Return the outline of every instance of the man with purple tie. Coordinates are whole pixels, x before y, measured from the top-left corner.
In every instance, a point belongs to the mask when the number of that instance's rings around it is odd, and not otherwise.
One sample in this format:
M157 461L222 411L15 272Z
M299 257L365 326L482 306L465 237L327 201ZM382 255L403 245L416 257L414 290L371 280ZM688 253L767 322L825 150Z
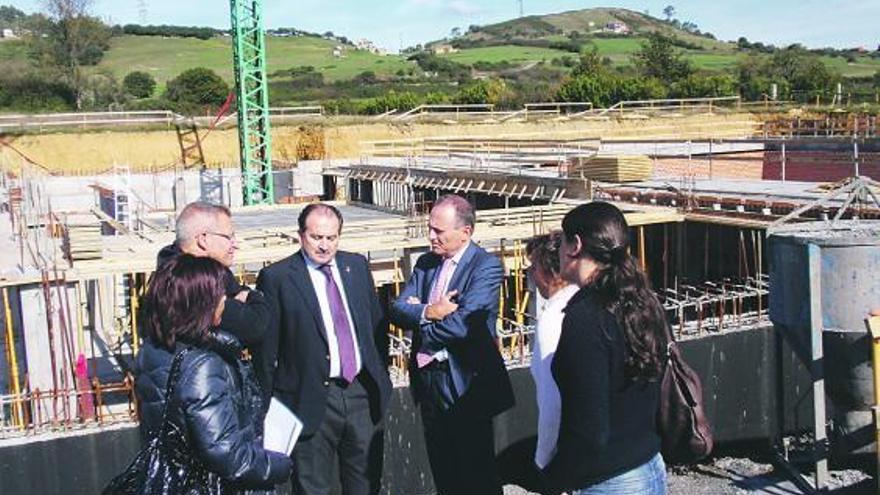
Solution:
M409 369L414 395L420 406L428 456L436 488L441 495L502 495L495 465L493 417L514 405L514 399L510 381L494 338L499 305L499 293L503 272L500 260L472 242L476 213L466 199L453 194L438 198L431 211L428 225L431 250L419 258L405 287L391 309L391 318L394 323L413 332L412 356Z
M294 450L293 492L298 495L329 495L337 483L332 477L335 464L339 464L339 481L344 495L374 494L379 492L382 464L382 421L391 390L387 369L387 328L367 260L361 255L337 250L343 222L342 214L332 205L317 202L306 207L298 217L300 251L263 269L256 284L269 302L271 317L264 344L255 357L257 366L273 395L287 405L304 423L302 435Z

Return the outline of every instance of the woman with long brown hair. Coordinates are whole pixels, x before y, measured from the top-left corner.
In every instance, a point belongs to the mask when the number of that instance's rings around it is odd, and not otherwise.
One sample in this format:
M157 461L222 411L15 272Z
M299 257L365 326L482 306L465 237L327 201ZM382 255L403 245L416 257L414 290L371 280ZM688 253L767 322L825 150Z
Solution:
M580 288L567 305L552 369L561 397L561 421L556 454L544 471L551 488L579 495L616 494L639 495L666 494L665 464L660 453L661 442L656 425L663 351L666 345L664 312L646 277L629 251L629 229L623 214L610 203L594 202L576 207L564 217L560 261L562 276Z

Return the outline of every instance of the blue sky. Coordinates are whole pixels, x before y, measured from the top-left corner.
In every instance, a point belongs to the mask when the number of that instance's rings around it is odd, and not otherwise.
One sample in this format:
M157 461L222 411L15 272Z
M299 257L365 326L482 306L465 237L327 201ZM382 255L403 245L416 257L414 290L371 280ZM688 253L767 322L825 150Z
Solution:
M783 45L799 42L809 47L863 47L875 50L880 42L880 0L715 0L659 1L647 0L627 1L523 0L525 15L542 14L594 7L623 7L661 17L663 8L670 4L676 8L678 20L696 22L700 29L714 33L719 39L732 40L744 35L751 40ZM367 38L391 50L441 38L449 33L452 28L503 21L519 15L519 0L264 0L267 27L294 27L316 32L332 31L353 39ZM108 21L120 24L141 22L142 4L146 6L146 22L152 24L203 25L224 28L229 26L229 0L94 0L93 12ZM10 4L28 12L39 11L41 0L0 0L0 4Z

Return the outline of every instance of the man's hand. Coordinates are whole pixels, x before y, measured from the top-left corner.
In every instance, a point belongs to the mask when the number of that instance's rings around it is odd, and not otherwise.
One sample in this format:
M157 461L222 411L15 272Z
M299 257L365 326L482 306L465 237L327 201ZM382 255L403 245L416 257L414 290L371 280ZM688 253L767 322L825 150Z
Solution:
M234 298L240 302L242 303L246 303L249 292L248 290L241 290Z
M459 291L453 290L444 295L436 302L428 305L425 310L425 318L432 321L440 321L457 310L458 304L450 300L455 297Z

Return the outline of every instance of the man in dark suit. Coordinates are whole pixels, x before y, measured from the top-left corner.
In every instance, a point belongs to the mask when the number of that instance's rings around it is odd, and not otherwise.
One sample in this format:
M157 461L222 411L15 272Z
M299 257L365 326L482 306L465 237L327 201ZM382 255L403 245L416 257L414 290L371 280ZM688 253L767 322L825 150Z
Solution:
M260 346L268 322L269 308L261 293L239 283L231 269L238 246L230 211L226 206L198 201L186 205L176 219L175 228L176 237L175 242L161 249L157 256L157 269L182 252L195 256L212 258L227 267L226 286L226 301L219 328L234 335L248 348L252 351Z
M430 213L429 234L432 251L420 257L404 289L392 306L391 318L394 323L414 332L410 368L412 387L421 411L429 460L436 488L442 495L459 495L466 494L493 495L502 493L496 470L492 418L514 405L513 393L505 367L495 342L495 330L503 271L499 260L472 242L475 219L474 208L462 197L450 195L439 198Z
M380 425L391 391L387 368L387 331L367 259L360 255L337 250L343 220L339 211L331 205L318 203L307 206L298 218L301 251L265 268L259 274L257 286L265 295L270 305L270 323L262 352L256 357L261 372L271 384L272 393L292 410L304 423L302 435L292 454L294 462L293 488L295 494L310 495L329 494L334 484L331 473L338 459L342 489L345 495L373 494L379 492L382 461L382 429Z

